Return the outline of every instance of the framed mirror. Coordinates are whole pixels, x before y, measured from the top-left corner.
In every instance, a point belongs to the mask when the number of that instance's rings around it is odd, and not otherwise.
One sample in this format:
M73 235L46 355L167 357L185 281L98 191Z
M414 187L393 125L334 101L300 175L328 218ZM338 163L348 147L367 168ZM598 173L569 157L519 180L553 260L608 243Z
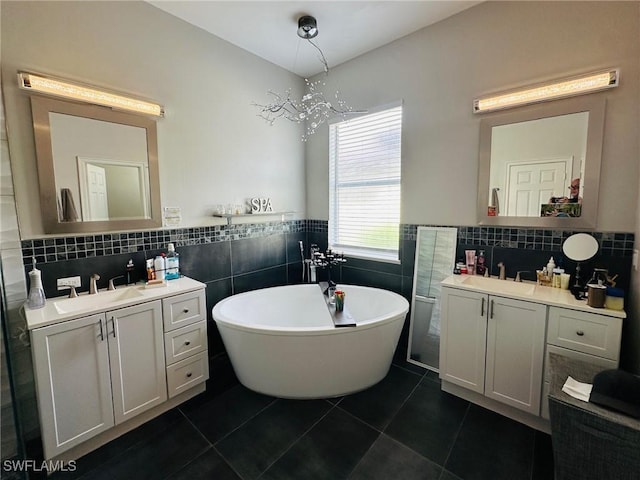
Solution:
M477 214L479 225L521 226L557 228L595 228L596 224L604 121L605 102L603 98L583 97L555 101L528 107L520 107L510 112L487 116L480 122L480 137Z
M46 233L77 233L152 228L162 225L157 149L156 121L147 117L112 110L104 107L63 101L32 95L31 100L43 222Z

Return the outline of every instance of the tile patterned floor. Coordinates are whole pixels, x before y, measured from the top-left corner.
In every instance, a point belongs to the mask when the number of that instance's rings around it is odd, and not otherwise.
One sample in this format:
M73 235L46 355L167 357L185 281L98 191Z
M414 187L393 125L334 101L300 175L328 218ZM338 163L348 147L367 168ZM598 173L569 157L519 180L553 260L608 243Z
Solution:
M238 385L220 394L206 393L159 417L80 459L75 472L54 474L53 479L80 478L84 480L150 479L281 480L293 479L352 480L399 479L454 480L553 479L553 463L550 437L499 415L441 391L436 374L394 364L385 380L368 390L338 399L299 401L278 399L258 394Z

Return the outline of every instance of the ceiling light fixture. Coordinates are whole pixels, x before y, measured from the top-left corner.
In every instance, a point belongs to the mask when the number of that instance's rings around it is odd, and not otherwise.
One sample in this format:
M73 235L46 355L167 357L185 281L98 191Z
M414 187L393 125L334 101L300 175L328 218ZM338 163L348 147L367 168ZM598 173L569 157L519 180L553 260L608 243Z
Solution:
M620 69L612 69L602 72L592 73L540 85L527 87L512 91L474 100L473 105L473 113L481 113L550 100L590 93L619 86Z
M164 110L162 106L158 104L103 91L92 87L82 86L64 81L24 72L18 72L18 82L20 88L29 91L98 105L110 107L114 109L160 117L164 117Z
M340 92L336 91L333 101L329 101L321 90L325 83L320 80L314 81L304 78L307 91L300 100L292 99L291 94L291 89L287 89L283 95L270 90L267 93L273 97L273 102L266 104L252 104L260 109L259 116L271 125L280 117L296 123L306 122L305 133L301 136L304 142L315 132L317 128L330 118L336 115L346 116L352 114L365 113L367 112L354 110L340 96ZM311 39L318 35L317 21L314 17L306 15L299 18L297 34L301 38L305 40L318 50L325 74L328 75L329 67L323 52Z

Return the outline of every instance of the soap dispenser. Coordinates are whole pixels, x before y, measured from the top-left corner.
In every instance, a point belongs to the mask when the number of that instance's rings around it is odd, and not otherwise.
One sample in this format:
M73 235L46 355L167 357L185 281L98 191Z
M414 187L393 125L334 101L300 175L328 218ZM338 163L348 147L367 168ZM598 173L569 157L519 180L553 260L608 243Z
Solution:
M26 306L31 309L36 309L44 307L46 298L43 289L40 270L36 269L36 261L35 257L32 257L32 269L29 273L30 283L30 288Z

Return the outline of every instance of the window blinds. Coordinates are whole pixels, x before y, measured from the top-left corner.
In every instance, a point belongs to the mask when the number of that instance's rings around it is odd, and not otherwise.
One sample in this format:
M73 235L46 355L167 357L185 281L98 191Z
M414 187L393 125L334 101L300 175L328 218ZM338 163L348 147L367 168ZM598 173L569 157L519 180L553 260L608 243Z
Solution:
M330 181L329 243L330 247L350 254L381 259L398 260L400 211L401 145L402 105L330 125Z

